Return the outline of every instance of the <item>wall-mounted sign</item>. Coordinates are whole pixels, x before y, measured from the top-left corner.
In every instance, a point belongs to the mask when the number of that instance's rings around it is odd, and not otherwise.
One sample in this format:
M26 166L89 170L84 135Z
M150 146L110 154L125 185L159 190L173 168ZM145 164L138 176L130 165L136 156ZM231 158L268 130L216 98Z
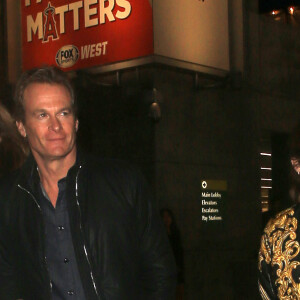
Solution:
M212 224L213 223L221 223L224 219L224 209L225 201L227 190L227 181L223 180L201 180L201 219L202 223Z
M153 1L154 21L154 50L155 54L177 60L226 71L230 70L229 57L229 33L228 10L228 0L191 0L187 1L181 0L160 0Z
M22 51L23 69L28 69L46 64L55 65L63 69L70 70L112 63L153 54L153 36L152 7L149 0L43 0L21 0L22 20Z

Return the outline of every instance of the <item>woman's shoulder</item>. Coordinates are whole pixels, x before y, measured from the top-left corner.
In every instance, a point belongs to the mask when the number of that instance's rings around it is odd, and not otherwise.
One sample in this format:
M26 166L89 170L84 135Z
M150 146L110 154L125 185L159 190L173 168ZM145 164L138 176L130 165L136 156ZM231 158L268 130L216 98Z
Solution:
M280 212L270 219L265 228L264 231L265 234L270 235L274 234L274 232L281 231L287 231L296 230L298 225L298 218L300 210L300 209L299 205L295 205L291 207Z

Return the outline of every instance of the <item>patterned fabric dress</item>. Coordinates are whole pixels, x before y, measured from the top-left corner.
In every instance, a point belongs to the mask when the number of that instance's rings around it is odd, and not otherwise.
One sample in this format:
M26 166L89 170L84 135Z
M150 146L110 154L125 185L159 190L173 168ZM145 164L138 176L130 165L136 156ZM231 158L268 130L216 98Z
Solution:
M284 211L283 211L269 221L264 230L261 240L258 265L259 273L259 288L262 299L282 299L289 300L300 299L300 245L299 247L300 235L298 222L300 215L300 209L299 205L296 205Z

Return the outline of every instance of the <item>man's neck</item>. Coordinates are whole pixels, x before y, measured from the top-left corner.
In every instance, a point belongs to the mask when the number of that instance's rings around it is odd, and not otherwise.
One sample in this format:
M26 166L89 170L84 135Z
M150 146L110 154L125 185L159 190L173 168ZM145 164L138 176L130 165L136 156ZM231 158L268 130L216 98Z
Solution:
M76 162L76 148L71 152L65 157L57 159L43 159L37 155L33 155L37 163L40 179L43 186L48 195L53 206L55 207L58 194L58 181L63 178L66 177L69 170Z

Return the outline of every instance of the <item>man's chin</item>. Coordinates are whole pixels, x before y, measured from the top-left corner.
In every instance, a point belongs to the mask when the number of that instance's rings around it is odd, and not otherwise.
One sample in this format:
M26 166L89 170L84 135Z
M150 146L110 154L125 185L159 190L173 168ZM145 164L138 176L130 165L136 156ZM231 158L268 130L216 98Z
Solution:
M36 153L41 159L51 161L61 160L73 155L76 154L76 149L75 147L68 149L67 149L59 147L51 149L48 148L46 152L42 153ZM35 154L33 151L33 155L35 156Z

